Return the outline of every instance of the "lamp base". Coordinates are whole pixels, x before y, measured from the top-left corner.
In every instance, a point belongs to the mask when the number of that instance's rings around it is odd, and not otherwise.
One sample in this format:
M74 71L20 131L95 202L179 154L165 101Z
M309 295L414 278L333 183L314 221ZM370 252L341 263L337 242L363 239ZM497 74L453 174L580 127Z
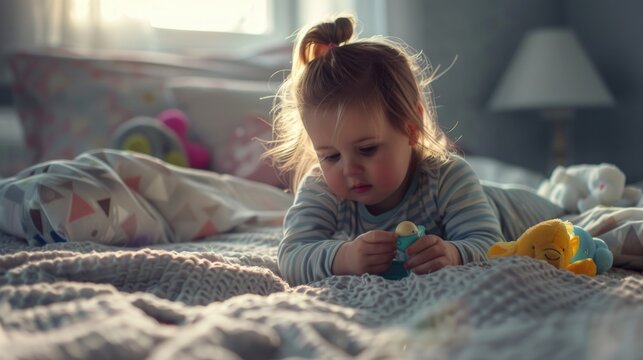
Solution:
M568 161L567 156L567 137L566 135L567 131L566 120L555 120L552 125L553 125L553 133L551 151L551 159L550 161L553 166L566 165Z
M544 119L551 121L552 129L552 135L550 155L550 165L552 169L560 165L567 165L569 161L568 142L569 144L568 131L567 127L569 122L573 119L574 115L572 110L551 110L541 113Z

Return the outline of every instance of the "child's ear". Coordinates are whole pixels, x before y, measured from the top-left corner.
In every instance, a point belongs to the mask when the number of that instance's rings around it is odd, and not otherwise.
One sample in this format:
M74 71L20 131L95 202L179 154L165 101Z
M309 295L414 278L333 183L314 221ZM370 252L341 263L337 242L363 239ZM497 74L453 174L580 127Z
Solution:
M417 144L418 142L418 131L417 127L414 123L410 122L408 122L406 126L409 139L409 145L413 146Z
M419 117L421 118L423 117L424 109L423 105L420 103L418 103L417 106L416 110L417 110Z
M407 124L407 133L409 137L409 145L413 146L417 144L419 139L419 133L418 128L416 124L410 121ZM422 119L423 118L424 108L421 103L418 103L416 108L418 115L418 119Z

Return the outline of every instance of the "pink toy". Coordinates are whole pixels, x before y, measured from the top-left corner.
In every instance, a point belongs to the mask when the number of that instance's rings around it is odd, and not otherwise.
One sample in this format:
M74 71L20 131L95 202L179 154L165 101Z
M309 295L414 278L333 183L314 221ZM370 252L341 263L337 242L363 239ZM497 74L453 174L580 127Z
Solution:
M207 148L198 144L188 141L186 134L189 123L189 121L185 113L177 109L168 109L158 115L158 119L175 133L182 144L188 159L189 166L193 168L202 169L209 169L210 155Z

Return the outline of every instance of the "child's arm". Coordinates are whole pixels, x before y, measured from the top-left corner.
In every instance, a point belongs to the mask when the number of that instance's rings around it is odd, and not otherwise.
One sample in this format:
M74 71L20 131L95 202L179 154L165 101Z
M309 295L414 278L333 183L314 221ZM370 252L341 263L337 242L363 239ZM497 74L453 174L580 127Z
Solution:
M442 169L440 179L437 185L437 202L443 230L443 239L448 241L458 249L463 264L474 261L485 260L488 248L495 242L504 241L498 219L493 211L474 171L462 158L457 157Z
M312 174L305 179L297 193L293 204L287 213L284 222L284 237L279 244L278 255L278 265L282 276L292 285L312 282L332 275L332 264L338 250L347 240L332 239L337 230L338 223L337 216L338 201L330 192L320 176Z

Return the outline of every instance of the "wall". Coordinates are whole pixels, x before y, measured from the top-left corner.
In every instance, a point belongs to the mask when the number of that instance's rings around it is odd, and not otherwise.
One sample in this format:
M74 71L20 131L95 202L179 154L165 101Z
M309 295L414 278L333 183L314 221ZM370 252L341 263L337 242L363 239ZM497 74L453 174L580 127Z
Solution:
M610 2L595 0L567 0L566 5L567 22L573 27L600 71L618 103L616 107L605 111L588 112L582 121L577 122L574 129L581 140L574 143L577 162L591 162L604 161L614 163L625 170L629 180L636 181L643 180L643 167L640 157L643 153L643 142L640 137L643 132L643 47L640 40L643 35L643 23L640 18L643 13L643 2L636 0L622 0Z
M378 0L377 4L385 1L388 34L405 40L416 49L424 51L434 65L443 69L453 65L433 86L439 119L445 129L451 129L450 134L469 153L494 157L541 172L549 172L549 150L551 135L551 124L539 120L538 115L530 112L501 114L487 111L486 104L497 82L526 31L535 27L567 24L575 29L579 38L616 98L617 107L579 111L574 122L570 124L571 163L591 163L610 162L620 166L628 175L628 181L643 181L643 168L637 155L642 154L643 146L639 137L643 132L643 49L639 39L643 33L643 23L639 18L643 11L643 2L636 0L621 0L610 2L599 0L410 0L401 1ZM13 31L20 20L6 6L23 6L23 1L0 2L0 29L0 49L8 50L26 34ZM0 74L0 104L10 103L10 92L4 74ZM372 29L365 29L365 33L370 33Z
M478 1L474 0L407 1L403 2L389 2L389 35L402 38L415 48L424 51L434 66L447 67L458 57L453 65L433 86L439 119L445 129L453 129L450 133L468 153L493 157L542 172L550 172L549 155L552 124L540 120L537 114L529 112L511 113L492 113L485 107L497 82L526 31L536 27L566 25L573 27L616 99L617 107L579 111L569 128L570 163L590 163L611 162L622 168L631 182L643 180L643 168L634 154L640 153L643 147L636 138L643 128L643 47L637 46L635 38L643 34L643 25L637 23L636 15L643 13L643 2L623 0L609 3L597 0L527 0L523 1L501 0Z

